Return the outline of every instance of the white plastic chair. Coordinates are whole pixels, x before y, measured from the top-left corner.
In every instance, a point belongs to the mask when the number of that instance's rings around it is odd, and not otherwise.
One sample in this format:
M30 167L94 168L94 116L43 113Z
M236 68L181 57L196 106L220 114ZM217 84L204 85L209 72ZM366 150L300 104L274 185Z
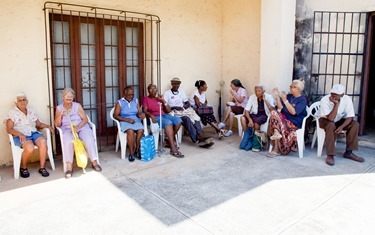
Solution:
M303 152L305 148L304 134L305 130L305 126L307 118L311 115L311 110L307 105L306 110L307 114L304 118L302 123L302 127L301 128L296 130L297 140L298 150L299 154L299 158L303 158ZM271 143L270 145L269 152L271 152L273 147Z
M116 139L116 144L115 151L118 152L119 143L120 143L121 149L121 159L125 159L126 155L127 141L127 134L126 132L122 132L121 129L120 122L116 119L113 117L114 111L115 108L112 108L110 112L110 118L116 123L118 130L117 136ZM145 118L143 121L144 129L144 133L147 133L147 122Z
M60 137L61 146L62 152L62 157L64 172L66 172L66 163L64 157L65 155L63 145L64 147L64 141L62 129L60 127L56 127L57 131L58 130ZM88 123L92 130L93 136L94 136L95 148L96 151L98 156L97 162L99 165L99 157L97 145L96 129L96 125L90 121L90 119L87 115L88 121Z
M313 138L312 141L311 148L313 148L315 144L316 141L317 143L317 156L320 157L321 157L323 147L325 139L325 133L324 129L320 128L319 124L319 120L320 116L319 117L320 111L319 113L320 105L320 101L314 103L310 106L311 112L311 114L314 118L315 123L316 121L316 129L314 132Z
M233 117L237 119L237 123L238 135L241 136L243 135L243 132L241 122L241 118L243 115L244 114L240 114L236 115Z
M14 144L13 136L9 133L8 136L10 141L13 158L14 177L15 179L19 179L21 161L23 150L23 149L19 147ZM51 134L49 129L45 127L42 131L47 140L47 146L48 150L47 151L51 166L52 170L55 170L54 157L53 159L51 140ZM37 145L36 147L35 145L34 149L38 149Z
M320 112L319 113L320 106L320 101L314 103L310 106L311 112L311 114L314 118L315 123L316 121L316 129L314 132L313 138L312 141L311 148L314 148L316 141L317 143L317 156L320 157L321 157L324 144L325 140L325 131L322 127L321 129L319 124ZM342 133L346 133L346 131L342 131Z

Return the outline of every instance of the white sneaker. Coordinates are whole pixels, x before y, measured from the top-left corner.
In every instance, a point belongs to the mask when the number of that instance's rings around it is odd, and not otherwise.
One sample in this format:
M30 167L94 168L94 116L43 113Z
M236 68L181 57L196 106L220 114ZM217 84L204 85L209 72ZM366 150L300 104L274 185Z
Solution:
M221 129L225 128L226 124L222 122L221 121L218 125L218 128Z
M224 135L226 137L232 136L233 135L233 131L231 130L227 131Z

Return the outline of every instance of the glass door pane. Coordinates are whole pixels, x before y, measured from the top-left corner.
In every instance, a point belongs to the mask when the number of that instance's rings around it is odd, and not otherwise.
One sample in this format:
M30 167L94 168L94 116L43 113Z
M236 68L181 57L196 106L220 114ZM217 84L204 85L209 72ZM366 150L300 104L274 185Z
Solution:
M97 85L96 62L96 55L95 32L95 25L86 23L80 23L80 33L81 67L81 76L82 98L82 105L92 122L98 125L97 114Z
M118 26L106 25L104 27L104 58L105 74L104 72L105 78L105 96L106 118L106 123L107 127L113 127L114 123L109 116L110 110L114 107L116 102L119 98L119 79L118 56Z

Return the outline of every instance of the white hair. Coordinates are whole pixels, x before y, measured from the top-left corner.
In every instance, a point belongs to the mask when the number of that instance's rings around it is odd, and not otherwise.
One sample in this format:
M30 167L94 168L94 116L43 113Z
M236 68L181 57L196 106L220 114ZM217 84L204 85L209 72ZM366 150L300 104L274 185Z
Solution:
M304 90L305 83L302 79L302 81L298 79L294 80L291 82L293 83L298 87L301 92Z
M266 90L264 85L260 84L256 84L258 85L255 85L254 90L259 87L260 89L261 87L262 91L265 91Z
M18 97L25 97L27 100L27 97L25 93L24 92L20 92L16 94L15 99L16 104L18 100Z
M67 93L71 93L74 97L75 95L75 93L73 89L68 87L69 88L65 88L62 92L62 97L64 97Z

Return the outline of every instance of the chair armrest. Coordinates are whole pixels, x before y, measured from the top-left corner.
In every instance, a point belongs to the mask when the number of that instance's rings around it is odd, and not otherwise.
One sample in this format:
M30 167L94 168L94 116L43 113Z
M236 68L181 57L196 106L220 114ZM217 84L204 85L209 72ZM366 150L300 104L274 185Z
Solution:
M89 120L88 123L91 128L91 129L96 130L96 125L92 122Z
M47 139L47 140L51 140L51 132L49 128L45 128L41 129L41 131Z
M11 145L14 146L14 140L12 135L10 134L8 134L9 140Z
M149 135L149 132L147 126L147 118L146 116L143 120L144 132L145 137L147 135Z

